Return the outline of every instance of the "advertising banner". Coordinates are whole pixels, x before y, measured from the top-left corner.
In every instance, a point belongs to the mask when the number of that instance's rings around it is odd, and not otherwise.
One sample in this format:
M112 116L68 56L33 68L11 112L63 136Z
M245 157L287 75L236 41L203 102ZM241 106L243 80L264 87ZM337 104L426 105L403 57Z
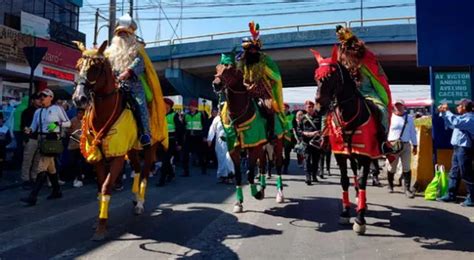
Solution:
M50 39L50 35L49 30L50 23L49 20L23 11L21 11L21 33L45 39Z
M31 36L23 34L19 31L10 28L6 26L0 25L0 60L12 62L17 63L26 64L27 62L24 55L23 50L24 46L25 47L33 46L35 40Z
M48 49L46 54L43 58L42 63L53 65L61 68L65 68L74 70L78 60L81 56L81 52L79 50L62 45L54 42L41 39L37 39L37 46L42 47L47 47Z

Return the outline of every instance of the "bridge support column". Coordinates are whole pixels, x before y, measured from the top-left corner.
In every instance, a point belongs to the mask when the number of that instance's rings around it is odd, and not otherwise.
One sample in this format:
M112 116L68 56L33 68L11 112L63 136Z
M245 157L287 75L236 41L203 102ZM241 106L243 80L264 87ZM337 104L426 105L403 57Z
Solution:
M217 100L217 95L214 93L211 85L212 83L199 78L190 74L186 72L181 69L167 68L165 71L165 77L176 90L183 96L183 100L184 104L188 103L190 99L196 99L200 97L215 101Z

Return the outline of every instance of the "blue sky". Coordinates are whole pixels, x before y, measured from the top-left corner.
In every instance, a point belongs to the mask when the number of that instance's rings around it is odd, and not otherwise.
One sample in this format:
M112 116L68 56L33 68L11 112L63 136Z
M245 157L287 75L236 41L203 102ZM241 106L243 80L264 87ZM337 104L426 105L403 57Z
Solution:
M278 26L351 20L360 19L360 10L361 0L265 0L261 1L249 0L238 1L232 0L219 0L215 1L203 0L135 0L135 7L139 10L134 14L134 18L138 17L139 27L137 34L147 42L159 39L169 39L173 38L208 34L212 33L245 30L249 21L254 20L260 24L262 28ZM364 19L410 16L415 16L414 0L362 0ZM87 34L87 46L91 45L93 39L94 19L95 8L99 8L101 13L108 18L108 6L109 0L85 0L80 17L80 30ZM117 16L129 10L128 0L117 0ZM101 42L107 38L107 29L102 29L97 40ZM101 20L100 25L105 24L106 21ZM159 5L160 1L162 8L160 12ZM184 19L179 21L180 16ZM181 3L183 7L181 13Z
M139 29L136 33L148 42L160 39L165 40L174 38L244 30L248 30L248 22L253 20L259 23L262 28L291 25L356 20L361 18L361 0L265 0L261 1L251 0L238 1L234 0L219 0L215 1L203 0L135 0L134 5L138 10L133 17L138 20ZM415 0L362 0L364 19L387 18L415 16ZM108 6L109 0L84 0L84 5L81 11L79 29L87 35L87 46L91 46L93 40L94 18L95 9L99 8L102 15L108 17ZM414 92L412 86L394 86L392 88L394 98L430 98L429 86L418 86ZM299 102L310 97L314 96L314 87L284 89L285 99L289 102ZM129 10L128 0L117 0L117 17ZM107 28L101 30L98 39L99 44L107 38ZM99 25L107 24L107 21L100 20ZM162 9L158 8L160 1Z

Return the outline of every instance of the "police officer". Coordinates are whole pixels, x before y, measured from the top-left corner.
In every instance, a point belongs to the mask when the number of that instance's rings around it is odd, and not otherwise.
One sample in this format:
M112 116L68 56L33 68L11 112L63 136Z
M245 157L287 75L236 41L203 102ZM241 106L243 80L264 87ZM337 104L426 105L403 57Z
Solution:
M207 116L205 113L198 111L198 104L197 100L191 100L189 104L189 112L185 114L184 118L185 130L186 128L185 135L184 147L183 162L183 166L184 170L183 177L189 176L189 157L190 153L197 155L201 169L201 174L206 174L206 168L207 164L206 160L207 142L207 133L208 123Z
M163 98L166 106L166 117L168 129L169 146L167 151L164 152L162 160L162 165L160 178L156 186L164 186L166 182L170 182L175 176L173 165L171 161L173 157L176 158L177 154L181 149L183 143L184 133L184 125L180 119L180 115L173 110L174 101L168 98Z
M318 145L319 141L321 137L321 123L322 119L321 116L315 109L315 103L309 100L305 101L305 109L307 113L304 115L302 120L298 126L297 134L303 141L306 145L305 155L306 167L306 184L311 186L312 182L318 182L317 175L321 151Z

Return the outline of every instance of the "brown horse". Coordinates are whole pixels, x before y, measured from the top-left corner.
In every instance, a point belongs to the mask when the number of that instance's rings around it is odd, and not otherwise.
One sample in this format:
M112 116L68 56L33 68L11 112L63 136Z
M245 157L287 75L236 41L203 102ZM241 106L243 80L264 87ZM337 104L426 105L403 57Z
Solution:
M73 95L73 100L78 107L83 107L87 109L86 116L83 122L83 138L89 136L96 147L95 151L101 155L100 160L93 162L97 175L99 199L99 216L93 240L104 240L107 231L106 227L108 216L108 205L113 186L122 173L125 158L125 154L114 156L107 156L106 149L103 145L104 140L110 136L116 136L124 133L114 133L114 127L116 123L130 113L126 107L125 94L119 89L110 64L103 54L108 42L104 41L98 50L86 50L83 44L77 44L82 53L82 57L78 62L78 68L80 72L80 78ZM123 139L123 145L135 174L132 190L135 194L136 199L134 208L135 214L142 214L144 210L144 200L147 180L155 158L157 143L144 150L144 165L142 170L139 155L139 150L127 147L127 142ZM135 121L131 115L130 131L131 143L138 143ZM85 147L80 147L84 154ZM122 139L117 142L121 145ZM81 141L81 146L85 145Z
M256 106L243 83L243 76L242 72L232 65L226 65L220 64L216 66L216 73L213 85L215 92L220 93L224 93L228 107L228 116L237 134L240 135L242 130L238 127L253 119L256 114ZM260 200L264 198L264 193L266 185L264 174L260 179L260 184L261 188L259 191L254 181L257 160L262 156L262 146L265 141L249 146L242 143L242 139L238 137L241 141L230 153L232 159L234 163L236 180L236 190L237 200L234 206L234 213L239 213L243 211L242 176L240 167L241 155L241 150L245 148L248 150L248 181L250 185L252 196ZM283 201L283 193L279 190L277 200Z
M318 86L318 90L316 94L316 100L320 105L322 111L327 112L327 124L331 148L334 153L341 172L341 184L343 191L343 209L339 220L341 224L348 224L350 221L350 204L348 190L350 184L347 172L347 160L351 159L351 167L354 160L363 168L362 172L357 176L355 185L358 189L357 215L354 221L353 230L359 234L364 234L366 230L365 214L367 209L366 200L366 186L372 157L380 156L379 144L375 138L377 129L374 123L374 117L366 103L365 99L360 93L348 70L341 64L337 60L337 47L333 49L332 57L323 59L320 54L313 50L313 52L319 65L315 72L315 79Z

